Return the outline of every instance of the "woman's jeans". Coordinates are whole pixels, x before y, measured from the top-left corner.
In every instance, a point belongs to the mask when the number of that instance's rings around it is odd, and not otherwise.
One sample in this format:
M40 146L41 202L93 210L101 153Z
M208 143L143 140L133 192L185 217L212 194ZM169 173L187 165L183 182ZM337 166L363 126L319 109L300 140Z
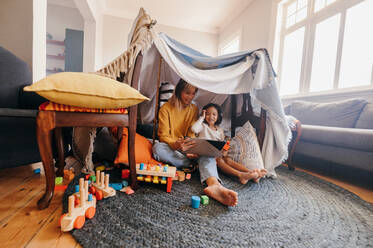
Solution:
M153 155L156 160L164 162L174 166L178 168L187 167L191 165L191 160L184 154L178 151L171 149L166 143L160 142L153 145ZM201 156L196 160L198 161L200 176L201 183L204 183L207 178L211 177L215 177L220 181L217 170L216 159L213 157L209 157Z

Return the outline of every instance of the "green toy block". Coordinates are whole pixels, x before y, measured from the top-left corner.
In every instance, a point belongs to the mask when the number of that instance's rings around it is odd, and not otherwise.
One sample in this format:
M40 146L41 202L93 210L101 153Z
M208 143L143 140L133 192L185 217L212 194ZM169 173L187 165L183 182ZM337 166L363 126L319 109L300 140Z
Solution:
M55 180L55 184L57 185L61 185L63 182L63 177L56 177Z
M90 181L92 182L96 182L96 176L95 175L91 175L89 178Z
M209 197L205 195L203 195L199 198L201 198L201 202L204 206L205 205L209 204Z

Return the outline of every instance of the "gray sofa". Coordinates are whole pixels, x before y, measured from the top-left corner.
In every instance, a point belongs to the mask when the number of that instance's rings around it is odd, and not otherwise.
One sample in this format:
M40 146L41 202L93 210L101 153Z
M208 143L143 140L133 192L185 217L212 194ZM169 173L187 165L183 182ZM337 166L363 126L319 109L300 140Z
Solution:
M300 139L295 148L293 163L297 166L329 176L344 180L367 187L373 188L373 101L361 99L350 99L344 101L325 103L318 103L299 101L295 101L288 105L285 109L286 114L292 115L302 122L302 127Z

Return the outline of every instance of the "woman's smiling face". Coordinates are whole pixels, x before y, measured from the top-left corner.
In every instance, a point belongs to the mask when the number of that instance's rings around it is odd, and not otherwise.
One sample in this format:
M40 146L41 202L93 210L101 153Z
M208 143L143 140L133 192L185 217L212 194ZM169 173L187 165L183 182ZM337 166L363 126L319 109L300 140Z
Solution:
M194 98L196 94L196 88L194 87L187 87L182 91L180 96L182 104L185 106L187 106L191 103Z

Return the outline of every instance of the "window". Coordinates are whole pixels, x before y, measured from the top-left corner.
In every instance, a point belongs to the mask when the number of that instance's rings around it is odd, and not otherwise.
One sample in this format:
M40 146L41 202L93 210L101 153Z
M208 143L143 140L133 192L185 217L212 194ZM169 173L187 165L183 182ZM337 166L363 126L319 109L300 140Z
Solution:
M334 92L340 90L372 87L373 83L373 33L370 26L373 22L373 0L281 0L278 5L278 20L277 47L274 65L277 65L278 80L280 85L280 95L287 95L306 94L320 92Z

